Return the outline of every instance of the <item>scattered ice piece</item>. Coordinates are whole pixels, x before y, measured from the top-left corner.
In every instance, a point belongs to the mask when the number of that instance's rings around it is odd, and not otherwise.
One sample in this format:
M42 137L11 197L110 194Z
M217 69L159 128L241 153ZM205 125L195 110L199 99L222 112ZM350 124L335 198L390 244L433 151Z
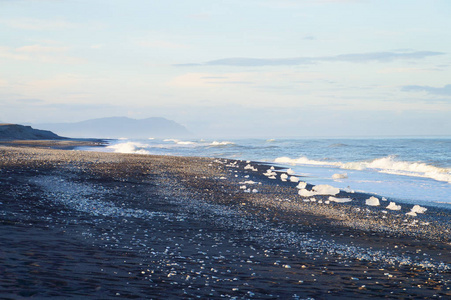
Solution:
M324 203L326 204L330 204L330 201L329 200L325 200Z
M371 206L379 206L380 204L379 199L373 196L368 199L366 199L366 205Z
M247 169L253 171L259 171L257 170L259 169L255 168L249 164L247 164L244 168L246 171Z
M249 175L245 175L244 178L249 178Z
M316 198L310 198L310 202L316 202Z
M332 179L343 179L348 178L347 173L337 173L332 175Z
M418 213L424 213L427 209L427 208L419 206L420 205L415 205L411 210L411 212Z
M411 211L405 214L409 216L416 217L417 215L417 213L413 212L415 211Z
M308 185L306 184L308 183L300 181L298 185L297 184L296 188L301 189L306 189L304 188Z
M383 196L381 200L383 201L387 201L388 200L384 197Z
M292 168L288 169L286 173L289 175L293 175L296 173L291 169Z
M284 173L283 172L280 176L281 180L283 181L287 181L288 177L288 175Z
M310 199L303 199L303 202L310 202Z
M322 200L318 200L318 203L322 204L324 202Z
M329 185L317 185L313 187L313 191L317 192L316 193L316 195L332 195L332 196L337 194L341 191L337 188L333 187Z
M269 169L264 173L262 174L268 177L272 176L276 176L278 174L275 172L271 170L273 169Z
M328 199L329 199L329 201L337 202L338 203L343 203L350 202L353 200L349 198L338 198L330 196Z
M394 202L390 202L388 206L386 208L390 210L401 210L401 206L400 205L396 205L396 203Z
M242 185L241 187L240 185L240 189L245 190L247 189L246 185Z
M251 180L247 180L249 181L239 182L239 184L258 184L258 182L255 182Z
M253 193L258 193L258 190L257 189L253 189L252 192Z
M380 211L385 214L389 213L385 210Z
M248 164L252 161L247 160L246 163Z
M298 194L303 197L310 197L316 195L316 193L312 191L309 191L305 189L302 189L298 191Z
M275 170L274 166L272 166L271 165L270 170Z
M292 176L288 179L292 182L299 182L300 179L299 178L295 176Z
M275 179L277 178L273 175L268 177L270 179Z

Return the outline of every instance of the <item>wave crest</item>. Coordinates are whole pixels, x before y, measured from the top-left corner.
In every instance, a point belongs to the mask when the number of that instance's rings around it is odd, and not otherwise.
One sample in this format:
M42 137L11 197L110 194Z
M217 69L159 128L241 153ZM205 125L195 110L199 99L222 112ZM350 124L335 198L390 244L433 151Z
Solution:
M329 166L337 167L342 169L355 170L375 170L382 173L401 175L416 177L430 178L439 181L451 183L451 168L441 168L421 162L398 161L394 156L388 156L386 157L378 158L370 161L348 162L347 163L312 160L305 157L301 157L296 159L292 159L288 157L280 157L275 159L275 163L306 165Z

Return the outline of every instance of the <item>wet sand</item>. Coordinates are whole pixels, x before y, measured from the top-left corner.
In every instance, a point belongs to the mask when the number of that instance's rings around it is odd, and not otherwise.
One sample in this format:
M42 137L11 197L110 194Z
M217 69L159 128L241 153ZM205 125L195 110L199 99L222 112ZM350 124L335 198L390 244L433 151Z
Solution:
M253 162L249 163L258 171L245 169L247 162L219 159L119 154L46 149L43 143L33 147L0 147L0 299L77 298L104 299L220 298L254 299L331 299L368 298L449 299L451 295L451 238L450 211L431 207L423 214L413 217L406 216L412 205L404 205L401 211L384 212L385 208L364 206L364 200L370 195L340 192L339 197L351 197L354 201L347 203L329 203L308 202L297 194L296 183L272 180L263 175L269 166ZM243 185L258 191L248 193L239 187ZM314 196L319 200L328 196ZM242 183L251 180L257 184Z

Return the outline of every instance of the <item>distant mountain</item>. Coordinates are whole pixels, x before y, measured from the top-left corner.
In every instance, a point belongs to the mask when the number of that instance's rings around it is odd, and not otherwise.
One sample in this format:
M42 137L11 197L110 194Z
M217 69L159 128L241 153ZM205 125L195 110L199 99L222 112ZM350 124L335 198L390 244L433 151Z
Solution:
M35 129L30 126L26 126L17 124L6 124L2 123L0 126L0 140L46 140L65 139L65 138L57 135L51 131Z
M128 138L171 137L184 137L192 135L185 127L173 121L163 118L156 117L137 120L125 117L109 117L107 118L94 119L73 123L56 123L40 124L34 125L40 128L51 130L65 136L85 138L119 138L124 137Z

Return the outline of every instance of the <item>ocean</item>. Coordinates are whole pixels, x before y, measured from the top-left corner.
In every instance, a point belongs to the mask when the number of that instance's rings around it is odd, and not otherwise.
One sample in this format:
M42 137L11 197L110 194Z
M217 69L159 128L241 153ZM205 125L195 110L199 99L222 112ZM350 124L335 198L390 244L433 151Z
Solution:
M186 156L216 157L274 163L280 166L292 169L297 175L304 176L303 180L312 184L328 184L338 188L375 194L392 201L439 206L451 208L451 138L404 138L362 139L248 139L214 140L195 139L191 140L165 139L125 139L111 140L109 145L102 151L129 153Z

